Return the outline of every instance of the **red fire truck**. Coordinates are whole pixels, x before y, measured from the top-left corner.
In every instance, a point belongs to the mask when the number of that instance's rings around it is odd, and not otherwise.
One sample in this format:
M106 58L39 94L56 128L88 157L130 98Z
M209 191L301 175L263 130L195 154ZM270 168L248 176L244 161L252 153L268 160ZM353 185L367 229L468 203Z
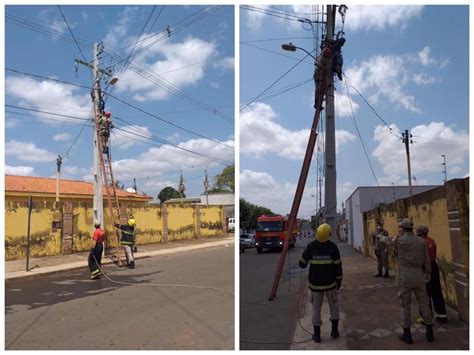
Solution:
M256 244L255 243L258 254L262 252L265 247L271 249L276 248L282 250L287 233L288 225L288 221L287 217L280 215L262 215L257 219ZM297 230L293 230L291 237L289 246L294 248L297 232Z

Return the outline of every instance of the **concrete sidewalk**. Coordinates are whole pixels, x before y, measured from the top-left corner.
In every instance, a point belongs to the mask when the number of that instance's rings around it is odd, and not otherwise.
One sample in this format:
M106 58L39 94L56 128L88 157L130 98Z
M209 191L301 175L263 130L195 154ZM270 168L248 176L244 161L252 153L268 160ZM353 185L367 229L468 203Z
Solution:
M26 259L22 259L5 262L5 281L11 280L34 277L43 275L88 267L87 260L89 252L81 252L68 255L51 256L36 258L30 258L29 263L29 272L26 271ZM224 245L230 245L234 243L234 237L224 236L222 237L217 237L187 240L174 241L161 244L137 245L138 252L134 254L135 259L139 259L157 256L168 255L183 252L202 249L211 248ZM101 264L109 264L113 261L106 257Z
M434 328L435 342L429 344L425 338L425 327L415 323L418 316L418 307L414 295L412 299L412 332L414 341L413 345L405 344L398 339L398 335L402 333L401 322L401 313L397 295L394 273L387 279L374 277L377 268L376 261L360 254L350 255L348 244L338 243L342 258L344 279L339 294L341 317L339 324L340 338L333 340L330 336L329 308L326 299L323 304L322 315L323 324L321 330L322 341L318 344L311 340L306 342L311 336L313 329L311 322L311 316L312 306L308 300L304 300L305 309L302 317L297 324L291 349L300 350L446 350L469 350L469 326L458 319L457 314L453 309L447 307L449 322L445 324L440 324L435 321Z

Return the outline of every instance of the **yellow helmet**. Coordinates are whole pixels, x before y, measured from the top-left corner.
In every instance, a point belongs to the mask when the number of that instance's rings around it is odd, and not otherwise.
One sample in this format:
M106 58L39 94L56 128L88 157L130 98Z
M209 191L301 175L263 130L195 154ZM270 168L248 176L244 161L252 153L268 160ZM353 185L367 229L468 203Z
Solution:
M133 227L134 225L135 227L136 223L135 219L131 218L128 220L128 225Z
M316 238L318 241L323 243L328 241L331 234L331 227L329 224L325 223L319 226L316 231Z

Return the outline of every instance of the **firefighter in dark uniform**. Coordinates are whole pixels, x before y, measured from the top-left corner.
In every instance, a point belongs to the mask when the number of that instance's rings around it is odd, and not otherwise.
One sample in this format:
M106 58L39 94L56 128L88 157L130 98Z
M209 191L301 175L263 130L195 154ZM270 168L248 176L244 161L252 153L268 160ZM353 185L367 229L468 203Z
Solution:
M422 237L428 249L431 265L431 276L429 282L426 283L426 288L430 303L430 308L433 314L432 306L434 307L436 320L441 323L447 323L447 314L440 281L439 267L437 263L437 249L436 242L428 236L429 228L425 225L419 225L416 229L417 236Z
M103 243L105 239L105 233L101 226L100 222L96 221L94 224L95 230L93 236L93 245L90 251L88 259L88 264L91 275L90 276L91 279L99 279L101 274L101 261L103 249Z
M330 319L332 326L331 337L335 339L339 336L338 325L340 317L338 301L337 290L341 287L342 279L342 265L339 251L336 245L329 240L331 233L331 226L325 223L316 228L316 239L307 245L299 262L300 268L305 268L310 264L308 279L308 285L311 292L311 302L313 307L312 320L314 331L313 340L318 343L321 341L320 328L322 323L321 318L321 309L324 295L325 293L329 305L330 313Z
M372 242L374 249L375 254L377 258L378 266L378 272L374 277L380 277L389 278L389 255L388 251L389 249L387 244L383 241L383 237L387 237L389 235L387 231L383 228L383 221L377 221L376 230L372 237ZM383 269L385 269L385 273L383 275Z
M135 264L133 254L133 247L135 243L134 232L136 223L134 218L129 218L127 224L120 224L116 223L115 226L121 230L121 244L125 252L127 263L127 267L131 268L131 269L135 268Z

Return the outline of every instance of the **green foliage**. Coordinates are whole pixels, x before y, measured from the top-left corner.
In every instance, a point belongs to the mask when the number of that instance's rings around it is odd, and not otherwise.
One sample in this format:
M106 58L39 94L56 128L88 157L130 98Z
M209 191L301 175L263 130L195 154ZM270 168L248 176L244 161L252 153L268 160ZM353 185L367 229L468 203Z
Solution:
M115 188L122 190L125 188L124 184L119 180L115 180Z
M182 195L175 189L172 187L168 186L164 188L163 188L157 196L161 203L173 198L177 198L186 197L184 193Z
M207 192L213 194L214 193L231 192L235 192L235 182L234 178L235 176L235 172L234 165L230 165L225 167L222 172L214 177L214 187Z
M266 215L272 215L276 214L269 209L265 207L255 205L249 202L242 198L240 198L240 228L247 230L256 229L257 225L257 218L261 215L265 214Z

